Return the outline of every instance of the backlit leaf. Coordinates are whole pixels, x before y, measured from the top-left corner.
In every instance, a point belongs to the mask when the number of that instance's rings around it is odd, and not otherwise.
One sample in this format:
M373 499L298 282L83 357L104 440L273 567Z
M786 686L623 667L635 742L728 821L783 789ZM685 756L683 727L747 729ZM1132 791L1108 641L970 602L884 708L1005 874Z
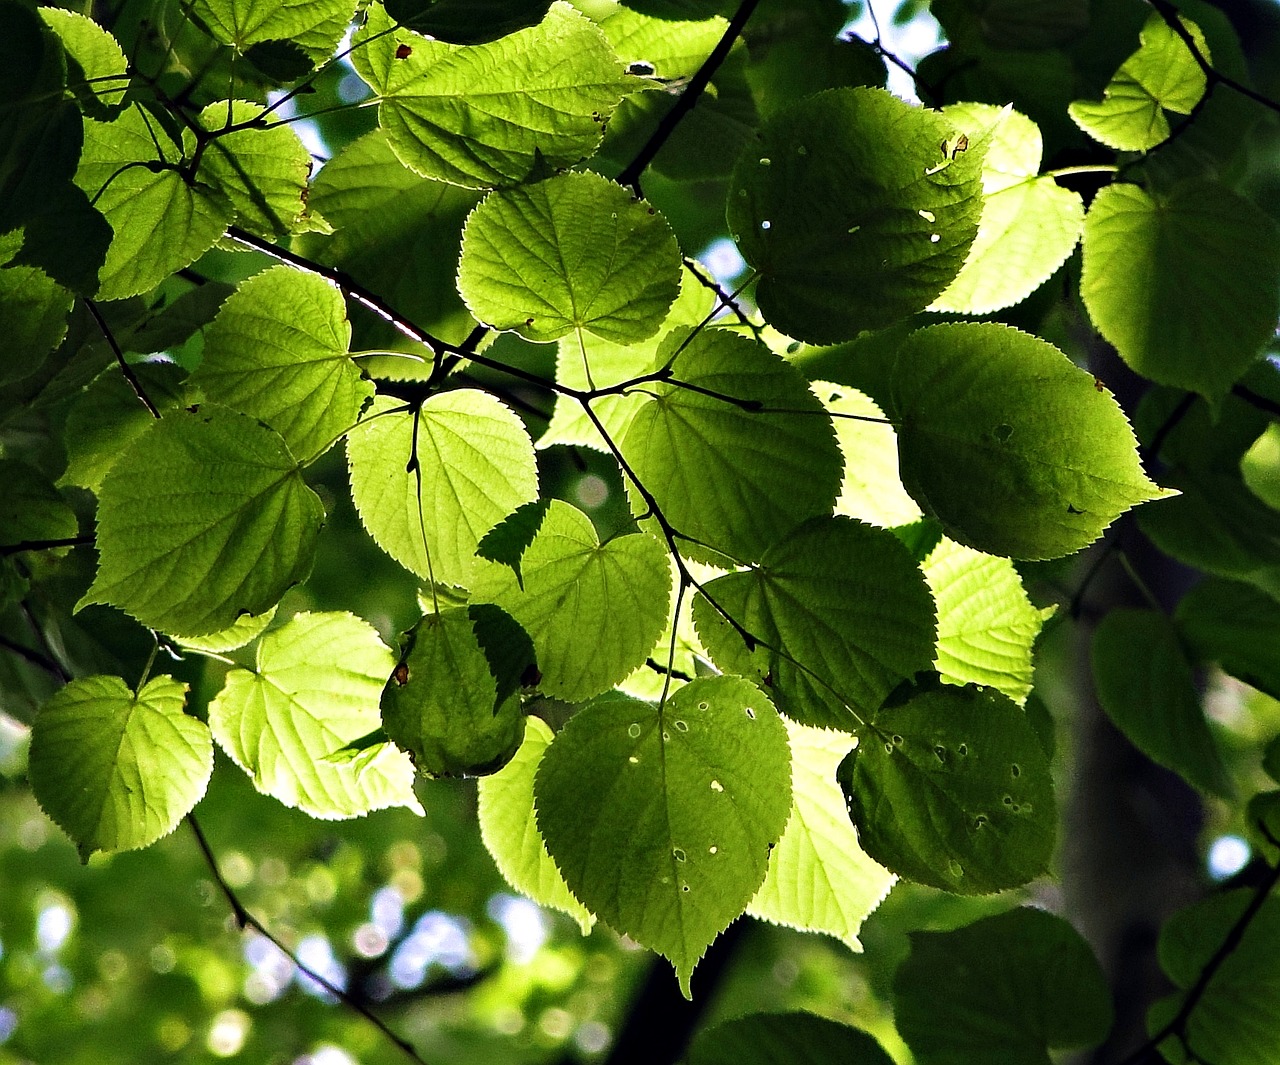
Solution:
M287 589L308 575L324 513L320 500L303 482L298 466L278 434L246 416L210 405L194 413L172 414L156 422L124 451L101 485L97 531L99 570L92 586L77 606L109 602L156 629L198 635L225 629L243 613L261 614L277 603Z
M152 677L135 695L119 677L98 675L72 680L41 707L33 727L29 763L31 786L42 808L72 838L85 861L92 852L143 848L170 833L203 795L213 768L213 748L208 726L183 712L187 686L167 676Z
M318 818L355 817L388 806L406 806L422 812L412 790L413 768L407 756L387 743L368 761L340 762L326 757L379 727L379 697L396 661L369 624L347 613L302 613L260 640L252 669L232 669L222 690L209 705L209 725L220 746L249 774L258 790Z
M768 852L783 831L791 805L790 753L783 724L759 689L740 677L699 678L680 689L661 707L614 693L595 700L572 717L545 753L534 784L538 826L572 893L610 926L671 959L686 998L694 966L714 939L746 906L764 879Z
M971 685L964 688L945 686L921 690L885 704L859 733L859 745L840 765L839 776L863 850L874 860L906 878L958 894L985 894L1024 884L1045 870L1053 847L1056 824L1055 803L1047 758L1023 711L1001 693Z
M244 52L255 45L284 41L292 42L310 57L314 65L329 57L350 24L355 11L356 0L192 0L193 11L219 40Z
M669 226L645 201L635 199L623 188L595 174L573 172L540 183L492 192L469 216L464 232L457 284L474 317L496 328L510 329L533 341L554 340L581 329L619 344L643 340L657 330L679 291L680 251Z

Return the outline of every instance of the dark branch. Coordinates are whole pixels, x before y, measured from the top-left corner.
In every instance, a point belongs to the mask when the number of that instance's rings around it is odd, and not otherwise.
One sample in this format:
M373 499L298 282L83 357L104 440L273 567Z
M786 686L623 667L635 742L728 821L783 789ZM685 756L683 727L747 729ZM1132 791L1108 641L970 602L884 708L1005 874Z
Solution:
M90 536L77 536L67 538L40 540L23 541L7 545L0 545L0 557L31 551L41 551L67 547L85 546L94 543L94 538Z
M15 642L0 634L0 647L21 658L33 665L43 670L64 684L72 679L58 662L36 650Z
M336 999L364 1018L399 1049L410 1060L419 1065L428 1065L410 1043L395 1032L376 1014L360 1001L305 964L256 918L245 906L222 874L208 841L193 814L188 814L186 819L190 826L213 879L226 900L236 922L241 930L250 929L265 938L284 954L300 971L313 980Z
M86 298L83 302L97 324L113 353L123 375L137 397L156 420L161 417L159 410L147 395L131 366L125 360L123 352L106 322L93 301Z

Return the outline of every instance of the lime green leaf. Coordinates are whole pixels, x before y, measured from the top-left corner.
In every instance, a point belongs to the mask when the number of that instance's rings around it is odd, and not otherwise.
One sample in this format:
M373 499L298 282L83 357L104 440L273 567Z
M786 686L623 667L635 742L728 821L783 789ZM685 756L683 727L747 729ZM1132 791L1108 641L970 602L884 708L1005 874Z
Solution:
M676 21L654 17L623 7L613 12L601 22L600 26L616 54L626 63L651 68L652 74L664 79L691 78L706 60L727 29L729 23L722 17L713 17L695 21Z
M67 467L59 481L60 485L77 485L97 492L104 477L128 446L152 426L154 419L117 367L113 365L97 377L71 404L66 425ZM134 365L132 369L147 396L164 415L176 407L188 405L182 372L172 364L158 362Z
M1185 115L1191 112L1204 95L1207 83L1206 75L1186 44L1160 13L1152 13L1140 33L1141 46L1122 65L1106 87L1101 102L1078 100L1069 105L1068 112L1080 128L1100 142L1118 150L1143 151L1154 147L1168 138L1171 132L1165 110ZM1200 55L1207 61L1211 58L1202 31L1186 17L1178 17L1195 42Z
M0 269L0 315L5 323L4 353L0 357L0 384L22 379L37 370L49 352L57 346L66 334L68 317L75 297L41 270L26 266L6 266Z
M1275 944L1280 933L1280 901L1269 897L1249 922L1241 940L1234 945L1198 998L1184 1028L1187 1046L1199 1060L1230 1065L1270 1065L1280 1053L1280 1006L1273 991L1280 976ZM1157 950L1162 968L1181 989L1196 986L1202 973L1253 900L1255 892L1242 889L1210 897L1176 914L1162 929ZM1157 1003L1148 1016L1148 1026L1154 1030L1172 1018L1187 997L1185 990Z
M260 419L281 434L292 453L306 462L316 457L351 427L374 390L349 357L350 328L342 295L331 281L281 265L249 278L227 299L205 333L204 357L189 381L209 399Z
M522 745L510 762L497 772L480 780L478 787L478 819L481 837L501 873L510 885L540 905L562 911L575 919L585 936L594 923L594 916L572 895L546 849L534 816L534 777L554 734L540 718L528 717Z
M1174 618L1179 636L1199 663L1217 662L1225 672L1280 700L1280 663L1274 649L1280 645L1280 605L1275 598L1250 585L1209 577L1183 596L1176 609Z
M752 916L790 927L832 935L856 952L863 950L857 936L862 923L887 894L897 877L868 858L859 846L854 828L845 812L843 798L836 777L837 766L855 744L848 734L814 729L788 722L787 729L792 752L794 807L784 833L770 856L766 880L746 910Z
M584 391L615 386L652 372L660 366L659 353L666 331L677 326L696 326L707 320L712 310L712 294L685 270L681 275L680 292L658 333L647 340L635 343L618 343L578 331L563 338L559 345L556 372L557 383ZM590 447L608 452L608 446L578 400L571 396L559 395L556 400L551 422L536 444L540 448L560 444ZM635 392L602 396L591 402L591 408L613 442L620 441L635 412L646 398L639 385Z
M980 553L945 539L927 557L922 567L938 609L938 642L935 666L945 681L961 684L973 682L996 688L1021 706L1032 690L1033 647L1044 621L1054 613L1055 607L1038 609L1031 604L1015 567L1009 560Z
M538 826L572 893L610 926L671 959L686 997L690 997L690 975L708 945L741 912L764 881L768 851L781 835L791 806L790 754L783 723L757 687L740 677L694 679L660 707L614 693L595 700L572 717L544 755L534 783Z
M1165 615L1151 610L1113 609L1096 628L1092 645L1092 663L1097 696L1109 717L1134 745L1156 762L1178 773L1195 787L1228 798L1232 791L1214 736L1210 731L1191 667L1180 644L1175 627Z
M624 95L644 85L637 79L629 79L597 26L569 4L558 0L541 23L488 44L458 46L435 41L405 29L395 29L379 8L373 7L351 57L359 74L379 95L379 120L398 156L423 176L473 188L511 185L573 165L593 154L602 139L604 125Z
M725 329L676 330L669 334L659 353L670 366L669 378L645 387L649 397L635 414L621 442L621 451L635 476L655 498L667 520L682 537L744 561L754 560L803 519L830 512L839 488L841 461L831 421L798 371L763 346Z
M209 185L188 182L178 170L180 151L161 125L148 118L142 109L134 105L112 122L84 121L84 146L75 180L115 232L99 275L98 299L114 300L149 291L174 272L190 264L219 238L233 215L229 201Z
M948 932L912 932L909 956L899 969L894 982L895 1022L919 1065L952 1065L959 1062L979 1061L993 1065L1050 1065L1049 1048L1072 1048L1096 1045L1106 1037L1113 1021L1109 987L1089 946L1065 919L1038 909L1020 908L991 916Z
M0 485L4 486L0 499L0 547L7 547L24 542L67 538L77 536L78 524L75 514L50 480L34 467L13 459L0 458Z
M984 150L976 129L963 130L945 116L913 107L880 89L852 88L820 92L776 114L762 129L758 146L744 153L733 174L728 207L728 224L747 261L760 272L757 300L766 319L785 334L817 344L849 339L864 330L880 328L927 307L957 275L976 236L982 208L981 173Z
M687 1065L891 1065L892 1059L868 1033L809 1013L788 1013L747 1015L706 1028L698 1033L688 1050Z
M104 105L111 107L122 103L129 80L126 58L115 38L91 19L83 15L54 7L41 7L37 11L45 23L56 33L67 53L79 66L85 77L85 88ZM73 89L78 87L73 83L69 87Z
M287 41L302 49L314 65L330 58L354 16L357 0L275 0L266 4L259 0L193 0L192 10L218 41L232 45L242 53L255 45Z
M1046 282L1073 252L1083 229L1084 212L1080 194L1058 186L1051 176L1038 176L1042 152L1041 132L1034 122L1016 111L986 104L958 104L946 109L947 117L967 128L994 127L984 160L982 177L984 207L976 239L959 274L928 309L982 315L1020 302Z
M1197 392L1212 400L1220 398L1257 358L1273 334L1280 303L1280 232L1269 216L1231 190L1213 182L1196 180L1179 184L1168 194L1155 197L1136 185L1124 183L1107 186L1095 198L1085 222L1082 297L1096 327L1134 370L1151 380Z
M412 789L414 772L408 757L387 743L367 762L333 761L326 757L379 727L379 697L395 660L370 624L347 613L300 613L280 628L268 633L257 646L254 669L232 669L222 690L209 705L209 725L220 746L251 777L257 790L321 819L348 818L391 806L406 806L422 813Z
M235 650L248 644L262 634L270 625L275 618L276 606L259 615L242 615L232 625L221 631L200 636L191 636L173 635L173 639L184 647L220 654Z
M921 572L894 534L847 518L817 518L795 530L764 555L757 566L710 581L695 601L694 616L700 636L716 664L724 671L757 676L769 688L778 708L795 722L854 731L901 680L930 667L934 657L935 619L933 603ZM753 650L745 644L742 629L757 642ZM718 611L725 610L741 629L726 622Z
M581 329L619 344L642 340L657 331L679 291L680 251L669 225L646 203L599 175L575 172L535 184L491 193L471 214L464 229L457 287L475 317L498 329L511 329L532 341L550 341Z
M382 694L382 720L388 736L407 753L418 771L434 776L486 775L503 767L519 749L525 730L525 717L514 685L501 685L491 661L492 653L479 639L481 620L476 608L456 607L425 616L409 634L406 651ZM533 663L533 651L527 636L508 618L504 620L515 631L508 643L523 643L525 667Z
M262 236L276 240L301 228L307 216L307 183L311 166L310 154L291 125L281 124L258 128L249 126L222 133L228 126L248 123L264 114L263 106L243 101L221 101L209 105L199 114L198 123L213 135L205 144L198 169L198 179L217 188L233 206L235 225ZM196 152L196 135L188 128L184 132L184 147L189 158Z
M99 675L73 680L51 697L39 710L32 731L29 764L31 787L43 810L72 838L84 860L93 852L143 848L170 833L203 795L213 769L213 746L207 725L183 712L187 686L167 676L153 677L135 695L119 677Z
M519 418L500 401L478 390L460 389L433 395L419 411L415 452L414 414L398 408L396 402L379 397L370 415L348 436L348 449L353 499L365 526L381 548L420 578L444 584L467 585L475 549L485 534L518 507L537 498L537 468L532 443ZM416 455L416 469L408 468Z
M127 448L102 483L96 539L100 554L97 578L76 609L96 602L113 604L152 628L197 636L227 628L242 613L265 613L293 585L308 576L324 511L319 499L304 483L297 465L277 433L246 416L211 406L194 413L172 414L157 422Z
M860 734L859 746L840 765L839 776L863 848L874 860L906 878L958 894L985 894L1024 884L1045 870L1054 844L1056 816L1048 759L1024 712L1001 693L973 686L922 689L883 706Z
M1161 491L1141 472L1134 435L1115 399L1050 343L994 322L931 326L911 334L899 350L892 383L903 483L926 512L941 521L952 539L989 553L1027 559L1054 558L1074 552L1092 543L1115 518L1135 504L1158 497Z
M812 386L831 415L844 461L844 478L834 511L884 528L910 524L920 517L920 509L901 484L898 469L897 436L881 410L871 398L854 389L824 381L815 381Z
M323 167L313 182L308 204L334 228L334 234L317 247L320 260L335 266L380 295L416 324L449 342L460 343L475 325L457 292L455 281L463 220L478 200L475 192L424 178L410 170L396 157L383 131L376 129L346 146Z
M521 577L508 565L478 560L472 585L473 601L494 603L511 615L532 638L542 679L539 688L548 695L571 701L595 696L622 680L645 661L662 631L671 609L671 565L659 540L645 533L618 536L601 545L589 518L568 503L554 500L520 563Z

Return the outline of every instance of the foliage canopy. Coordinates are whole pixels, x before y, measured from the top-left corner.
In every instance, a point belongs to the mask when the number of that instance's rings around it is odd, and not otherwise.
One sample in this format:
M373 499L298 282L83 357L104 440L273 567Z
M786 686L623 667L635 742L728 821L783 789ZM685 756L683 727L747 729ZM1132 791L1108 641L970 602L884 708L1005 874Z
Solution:
M1252 88L1232 25L1200 0L936 1L944 44L912 73L923 107L885 89L892 53L843 31L850 10L836 0L369 0L139 0L80 11L0 2L0 323L0 710L30 750L7 768L94 869L110 870L188 821L240 924L271 934L240 902L199 826L205 800L237 831L221 787L329 821L400 807L429 819L478 782L478 835L512 888L588 928L601 924L670 960L686 998L708 948L744 913L861 948L860 926L899 878L959 897L1008 893L965 927L917 932L887 992L897 1021L853 1027L803 1013L757 1013L699 1031L687 1062L852 1062L1027 1063L1106 1040L1112 1008L1101 970L1080 934L1018 890L1055 871L1060 759L1034 680L1043 629L1076 622L1086 589L1062 595L1076 553L1123 559L1126 529L1207 578L1179 603L1113 611L1098 626L1092 660L1102 707L1145 755L1232 809L1268 860L1277 860L1276 750L1227 751L1206 712L1198 673L1212 666L1278 698L1280 382L1269 354L1280 312L1280 206L1263 175L1276 162L1276 104ZM1251 890L1208 899L1165 925L1159 957L1177 991L1150 1011L1148 1052L1222 1065L1276 1060L1280 1013L1255 991L1276 978L1274 867ZM724 270L707 251L732 239L742 262ZM367 1050L423 1057L396 1036Z

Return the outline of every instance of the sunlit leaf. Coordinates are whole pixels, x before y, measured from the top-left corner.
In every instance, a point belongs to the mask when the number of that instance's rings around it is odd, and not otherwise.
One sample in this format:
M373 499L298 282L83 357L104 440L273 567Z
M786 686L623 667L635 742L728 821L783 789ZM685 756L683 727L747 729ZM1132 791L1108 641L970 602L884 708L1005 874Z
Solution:
M538 828L572 892L606 923L672 960L685 997L690 997L690 974L710 943L743 910L764 879L768 852L783 830L792 803L790 754L783 724L759 689L739 677L697 679L679 690L661 707L617 694L600 697L572 717L544 755L534 783Z
M222 690L209 705L209 725L220 746L249 774L258 790L319 818L347 818L390 806L407 806L422 812L412 789L413 769L407 756L387 743L368 763L340 762L325 757L379 727L379 697L396 661L370 625L348 613L301 613L260 641L252 669L232 669Z
M41 707L33 727L29 769L32 789L45 812L73 839L84 860L94 851L130 850L145 847L171 832L203 795L213 769L213 745L207 725L183 712L187 686L167 676L153 677L135 695L119 677L101 675L72 680Z

